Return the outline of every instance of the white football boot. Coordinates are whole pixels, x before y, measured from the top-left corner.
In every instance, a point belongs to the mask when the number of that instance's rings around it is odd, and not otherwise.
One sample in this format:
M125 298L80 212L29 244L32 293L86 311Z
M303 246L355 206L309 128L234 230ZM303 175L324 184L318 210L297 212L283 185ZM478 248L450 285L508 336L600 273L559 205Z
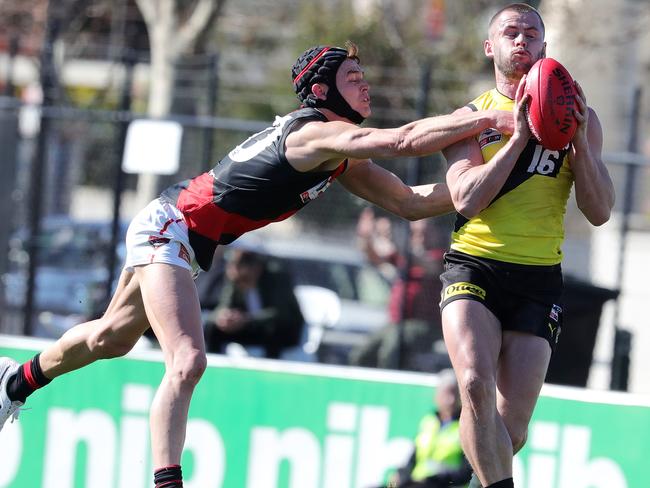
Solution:
M12 423L16 418L17 420L20 411L19 408L25 403L18 401L14 401L10 400L7 394L7 385L9 378L16 374L20 366L16 361L6 357L2 357L0 360L0 431L1 431L6 421L11 418Z

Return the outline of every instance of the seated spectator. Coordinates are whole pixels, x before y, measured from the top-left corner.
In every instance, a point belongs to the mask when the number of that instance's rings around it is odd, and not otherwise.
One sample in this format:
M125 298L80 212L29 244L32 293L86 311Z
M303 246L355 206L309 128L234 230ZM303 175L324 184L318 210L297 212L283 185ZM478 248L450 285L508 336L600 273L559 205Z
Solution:
M233 249L227 256L225 274L217 306L204 326L206 345L208 352L222 353L228 343L237 343L243 346L253 345L263 347L267 358L278 358L284 349L298 345L301 339L304 320L294 293L292 281L289 275L278 267L277 263L267 262L260 254L244 249Z
M421 419L418 433L415 439L413 452L407 463L396 471L391 478L386 488L431 488L466 487L471 477L471 467L462 450L459 431L460 397L458 386L453 370L445 369L439 373L439 380L433 400L434 408Z

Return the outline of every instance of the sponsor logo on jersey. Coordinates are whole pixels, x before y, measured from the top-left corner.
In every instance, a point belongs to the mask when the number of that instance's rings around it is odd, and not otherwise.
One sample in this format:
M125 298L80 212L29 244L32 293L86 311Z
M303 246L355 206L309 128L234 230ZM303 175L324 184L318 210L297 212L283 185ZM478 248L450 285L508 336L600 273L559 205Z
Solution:
M317 198L330 186L334 179L331 175L329 178L321 182L309 189L305 191L300 194L300 198L303 203L307 203Z
M303 204L307 204L308 202L317 198L326 190L339 175L345 171L348 165L348 161L347 159L342 162L339 165L331 174L326 180L320 182L311 188L305 191L300 194L300 198Z
M477 296L483 300L485 300L486 296L486 291L482 288L478 286L468 282L457 282L446 287L443 296L443 300L447 299L454 296L461 295L472 295Z
M501 141L503 135L499 132L494 129L490 128L482 132L479 137L478 140L480 147L482 148L488 145Z

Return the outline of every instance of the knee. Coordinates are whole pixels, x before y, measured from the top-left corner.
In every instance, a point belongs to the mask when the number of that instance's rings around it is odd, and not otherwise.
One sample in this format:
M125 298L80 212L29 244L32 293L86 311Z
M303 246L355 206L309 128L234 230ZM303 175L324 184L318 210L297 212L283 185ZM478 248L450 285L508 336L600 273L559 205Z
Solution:
M489 377L475 369L468 369L460 378L460 383L461 395L464 407L471 409L475 416L493 415L493 413L496 408L496 384L494 378Z
M168 372L173 381L177 382L182 386L193 388L198 383L207 367L207 359L205 354L197 350L186 351L175 354L169 371Z

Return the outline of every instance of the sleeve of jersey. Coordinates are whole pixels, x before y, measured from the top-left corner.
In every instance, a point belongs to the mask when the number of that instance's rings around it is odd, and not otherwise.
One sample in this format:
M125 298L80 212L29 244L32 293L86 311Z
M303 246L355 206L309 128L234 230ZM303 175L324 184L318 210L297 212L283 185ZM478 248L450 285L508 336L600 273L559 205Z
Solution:
M485 110L490 107L485 107L489 97L490 91L488 91L483 93L467 104L465 105L473 111L480 111Z

